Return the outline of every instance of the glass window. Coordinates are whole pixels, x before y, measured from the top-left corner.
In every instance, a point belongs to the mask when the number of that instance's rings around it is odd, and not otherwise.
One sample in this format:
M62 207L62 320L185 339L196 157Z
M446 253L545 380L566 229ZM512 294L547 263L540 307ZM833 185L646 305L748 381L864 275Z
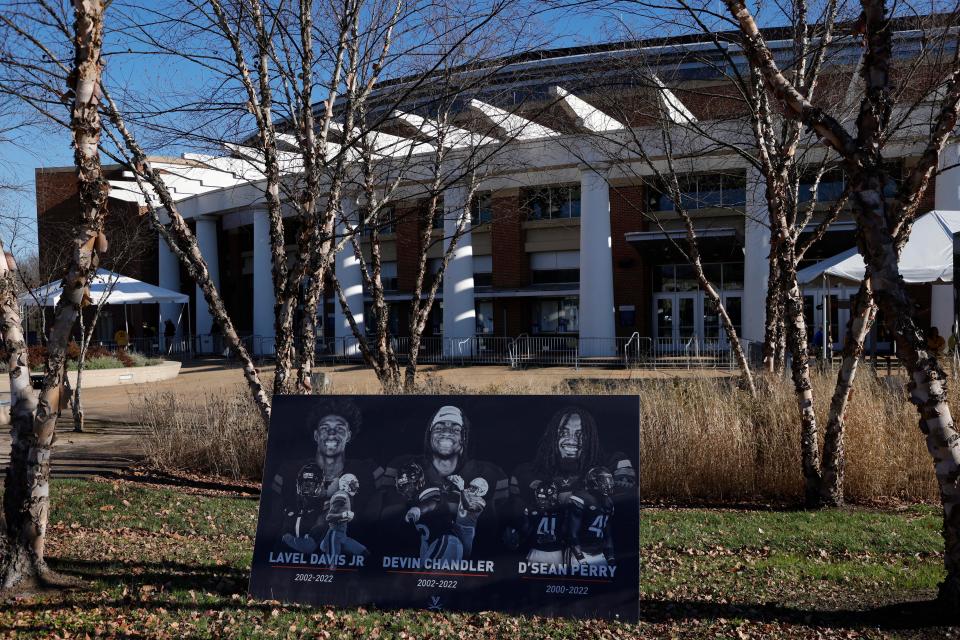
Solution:
M713 340L719 338L721 324L720 319L719 308L712 299L704 297L703 303L704 311L704 318L703 322L704 338L709 340Z
M660 265L652 269L653 275L653 291L671 292L675 290L675 267L671 264Z
M820 182L817 189L817 202L834 202L840 198L845 188L845 178L840 170L826 172Z
M471 204L471 225L474 226L487 223L492 221L492 192L487 191L475 194Z
M743 263L723 263L723 289L727 291L743 289L744 275L744 268Z
M657 331L657 337L663 339L672 339L673 335L673 303L670 297L661 298L656 301L657 317L656 321Z
M476 330L479 335L491 335L494 333L493 318L493 302L478 302L476 306Z
M578 297L559 299L545 299L537 301L533 306L532 331L539 334L552 333L573 333L579 331L579 308Z
M555 186L540 187L524 190L521 201L529 220L576 218L580 217L580 185L557 185Z
M723 205L723 178L719 173L700 176L697 181L698 192L697 203L699 208L719 207Z
M393 207L383 206L371 217L367 208L360 211L362 231L363 235L370 235L375 227L380 234L391 234L395 232L395 217Z
M741 206L745 203L746 187L745 172L736 171L722 173L716 172L678 176L677 180L681 195L681 203L686 210L727 206ZM647 202L649 209L655 211L669 211L675 208L669 189L649 188Z
M533 270L531 273L531 280L533 284L548 284L579 283L579 269L551 269L549 270Z
M571 297L562 299L561 306L561 314L560 323L562 327L562 332L575 332L579 331L579 301L577 297Z
M527 192L527 197L524 198L523 205L527 212L528 219L535 220L548 219L550 215L550 202L549 191L546 189L532 189Z
M699 289L699 281L695 273L693 266L688 264L676 264L676 291L695 291Z
M739 296L727 296L724 303L727 313L739 337L742 334L741 328L742 326L742 298Z
M700 289L699 282L692 265L685 263L656 265L652 270L653 292L672 292L695 291ZM718 290L731 291L743 290L744 269L743 263L735 262L724 263L706 263L702 265L706 277Z
M561 200L559 211L559 217L564 218L576 218L580 217L580 211L581 197L579 184L565 187L557 190Z
M723 189L723 202L724 206L743 206L746 201L746 174L737 172L739 173L724 174L722 179Z

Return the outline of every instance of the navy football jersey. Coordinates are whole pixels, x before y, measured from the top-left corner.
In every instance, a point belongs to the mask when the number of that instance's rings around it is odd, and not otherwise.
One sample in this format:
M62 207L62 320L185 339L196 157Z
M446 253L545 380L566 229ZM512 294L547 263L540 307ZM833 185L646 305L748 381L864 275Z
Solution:
M523 534L530 547L544 551L556 551L561 550L566 546L564 532L565 526L563 509L558 507L553 509L524 508Z
M580 490L571 495L568 502L568 516L567 520L569 541L572 546L579 546L583 551L591 553L612 553L613 547L611 519L614 513L614 505L612 499L608 496L597 495L585 490Z

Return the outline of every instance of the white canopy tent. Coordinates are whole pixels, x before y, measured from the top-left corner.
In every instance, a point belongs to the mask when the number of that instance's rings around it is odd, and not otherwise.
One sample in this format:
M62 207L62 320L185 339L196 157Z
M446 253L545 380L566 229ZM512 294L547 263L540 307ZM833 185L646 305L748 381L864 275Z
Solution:
M187 305L187 317L189 323L189 295L147 283L104 269L98 269L89 286L92 304L130 305L135 304L158 304L169 303ZM61 281L54 281L22 294L17 298L22 307L55 307L63 293ZM123 315L126 319L126 309Z
M953 283L953 234L960 231L960 211L935 210L917 219L899 260L900 271L906 283ZM864 278L865 264L855 247L797 272L800 284L808 284L824 276L859 282Z
M954 234L960 232L960 211L950 210L935 210L920 217L915 221L908 241L901 252L899 268L905 282L909 284L931 284L931 324L937 326L943 335L948 335L954 328L953 276ZM835 281L850 282L861 282L865 274L865 264L857 249L852 248L799 271L797 275L801 285L819 282L823 290L823 326L828 326L830 314L828 291ZM824 348L828 336L824 331Z

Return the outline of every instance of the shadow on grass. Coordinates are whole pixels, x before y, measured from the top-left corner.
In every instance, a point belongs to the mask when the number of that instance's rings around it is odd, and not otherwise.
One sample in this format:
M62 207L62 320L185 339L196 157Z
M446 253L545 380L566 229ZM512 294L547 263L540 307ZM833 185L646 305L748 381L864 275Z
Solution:
M160 487L183 488L232 493L230 497L242 499L259 499L260 491L259 487L246 486L238 483L182 476L154 469L147 469L146 471L118 473L115 477L118 479Z
M129 595L111 601L85 597L83 589L65 592L59 605L90 609L105 606L163 606L166 610L199 611L239 610L269 613L273 606L262 602L248 603L246 599L249 570L225 566L188 564L172 562L149 562L109 563L75 560L51 560L52 568L84 579L92 587L96 583L113 587L127 586ZM867 629L897 631L922 631L958 624L956 614L933 600L906 601L871 607L829 610L769 604L732 603L724 604L690 600L663 600L647 598L640 600L640 624L683 624L695 620L707 623L720 619L741 620L761 624L793 625L829 629ZM214 594L225 599L221 602L186 602L169 592L191 590ZM21 611L49 609L48 603L34 601L14 604ZM141 599L141 587L152 586L149 599Z
M820 610L811 608L792 607L774 604L723 604L698 601L676 601L647 599L640 602L640 621L659 624L682 623L692 620L742 619L758 623L771 623L808 626L835 629L874 629L895 631L922 630L958 624L958 618L947 608L933 600L908 601L861 609Z

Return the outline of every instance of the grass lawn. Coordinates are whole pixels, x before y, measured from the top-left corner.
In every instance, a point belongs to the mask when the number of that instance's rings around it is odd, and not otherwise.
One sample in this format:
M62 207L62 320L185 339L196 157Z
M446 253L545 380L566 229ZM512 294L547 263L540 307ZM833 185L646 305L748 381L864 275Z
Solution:
M444 614L415 611L385 612L356 609L312 609L248 600L246 592L257 508L257 499L235 495L205 495L124 482L94 481L55 481L47 555L55 569L79 574L89 581L86 590L29 596L0 605L0 635L22 637L281 637L430 638L837 637L883 636L938 637L954 632L937 624L927 603L943 573L938 509L922 505L899 511L844 510L814 513L762 510L651 508L643 511L641 539L644 570L641 586L641 624L636 626L603 622L529 618L492 614Z

